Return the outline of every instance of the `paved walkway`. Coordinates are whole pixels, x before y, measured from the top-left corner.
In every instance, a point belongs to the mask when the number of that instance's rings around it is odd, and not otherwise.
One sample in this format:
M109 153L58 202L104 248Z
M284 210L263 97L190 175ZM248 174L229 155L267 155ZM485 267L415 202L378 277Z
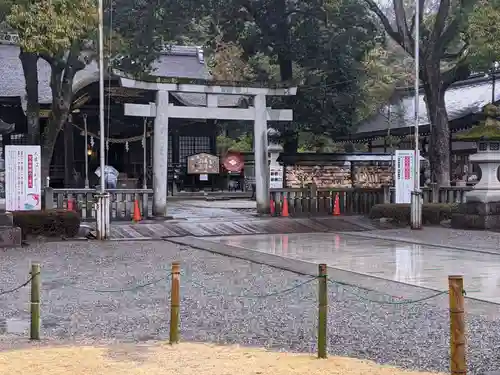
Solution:
M500 303L500 255L460 250L370 238L359 237L354 235L315 233L311 234L268 235L248 236L212 237L205 240L282 256L317 263L325 263L332 267L423 287L441 290L447 289L447 276L451 274L464 274L465 287L469 297ZM364 237L368 232L361 233Z
M406 228L387 230L378 230L361 233L352 233L358 236L369 238L387 240L402 241L410 243L432 246L442 246L457 249L488 252L500 254L500 233L485 231L459 230L450 229L439 227L426 227L421 230L413 230Z

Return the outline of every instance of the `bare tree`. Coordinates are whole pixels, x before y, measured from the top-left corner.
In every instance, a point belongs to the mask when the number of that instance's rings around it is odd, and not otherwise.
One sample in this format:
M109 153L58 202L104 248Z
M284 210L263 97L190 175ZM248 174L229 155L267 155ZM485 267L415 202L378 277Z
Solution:
M377 15L388 35L395 41L410 55L414 57L415 42L414 35L415 27L418 21L421 36L419 41L420 55L420 75L423 86L428 114L432 129L431 136L430 159L435 181L441 186L448 185L450 180L450 151L448 117L444 99L446 90L451 84L468 76L470 72L467 60L468 44L466 40L461 39L463 30L467 25L469 16L477 0L441 0L431 6L424 0L418 0L418 5L421 11L419 20L415 20L415 11L403 0L393 0L394 20L392 21L374 0L365 0L371 11Z

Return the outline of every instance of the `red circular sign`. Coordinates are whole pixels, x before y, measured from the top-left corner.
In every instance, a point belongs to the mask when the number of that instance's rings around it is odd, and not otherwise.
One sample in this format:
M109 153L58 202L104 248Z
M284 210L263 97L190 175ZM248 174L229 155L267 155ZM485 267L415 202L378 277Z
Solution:
M225 159L223 164L225 169L230 172L238 172L238 173L242 171L244 167L244 161L242 155L238 154L229 154Z

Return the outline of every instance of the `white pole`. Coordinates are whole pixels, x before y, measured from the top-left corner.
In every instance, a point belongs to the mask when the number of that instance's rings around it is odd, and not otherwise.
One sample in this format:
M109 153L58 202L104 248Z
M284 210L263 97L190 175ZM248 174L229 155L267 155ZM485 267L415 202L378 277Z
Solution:
M87 116L85 113L83 117L84 121L84 128L85 148L85 188L88 189L89 187L89 178L88 153L88 133L87 120Z
M96 197L96 225L97 239L102 240L108 239L110 232L109 196L106 192L105 179L105 130L104 107L104 48L103 5L103 0L98 0L99 42L99 101L100 141L100 190Z
M105 164L105 129L104 106L104 55L104 49L103 45L104 41L103 20L103 0L99 0L98 4L99 28L99 110L100 132L100 169L101 173L100 180L100 187L101 193L105 193L105 178L104 174Z
M147 189L147 147L146 149L147 143L147 118L144 118L143 140L143 189Z
M416 22L415 33L415 49L414 53L415 65L415 83L414 106L414 122L415 120L414 129L415 142L414 171L414 190L411 197L411 229L421 229L422 202L420 195L420 164L419 141L419 80L419 65L420 67L419 56L420 28L420 17L419 0L415 0L415 18Z

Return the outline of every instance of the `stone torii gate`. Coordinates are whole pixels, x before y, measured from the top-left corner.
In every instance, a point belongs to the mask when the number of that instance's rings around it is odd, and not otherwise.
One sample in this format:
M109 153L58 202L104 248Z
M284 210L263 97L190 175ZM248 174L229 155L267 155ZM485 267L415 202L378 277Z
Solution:
M156 91L156 102L148 105L134 104L125 104L125 115L129 116L146 117L154 117L153 158L153 212L155 216L167 217L168 129L169 118L196 119L243 120L254 121L254 146L257 212L264 214L269 213L270 207L269 180L269 169L267 121L293 121L293 112L289 109L271 109L266 106L266 96L287 96L296 95L297 87L279 88L274 88L222 85L216 82L206 81L202 84L188 83L169 83L161 82L161 77L155 82L140 81L135 79L120 77L121 87L135 89ZM169 92L176 93L206 94L207 107L177 106L169 102ZM218 107L218 95L233 95L249 97L253 97L253 107L245 108L236 108Z

